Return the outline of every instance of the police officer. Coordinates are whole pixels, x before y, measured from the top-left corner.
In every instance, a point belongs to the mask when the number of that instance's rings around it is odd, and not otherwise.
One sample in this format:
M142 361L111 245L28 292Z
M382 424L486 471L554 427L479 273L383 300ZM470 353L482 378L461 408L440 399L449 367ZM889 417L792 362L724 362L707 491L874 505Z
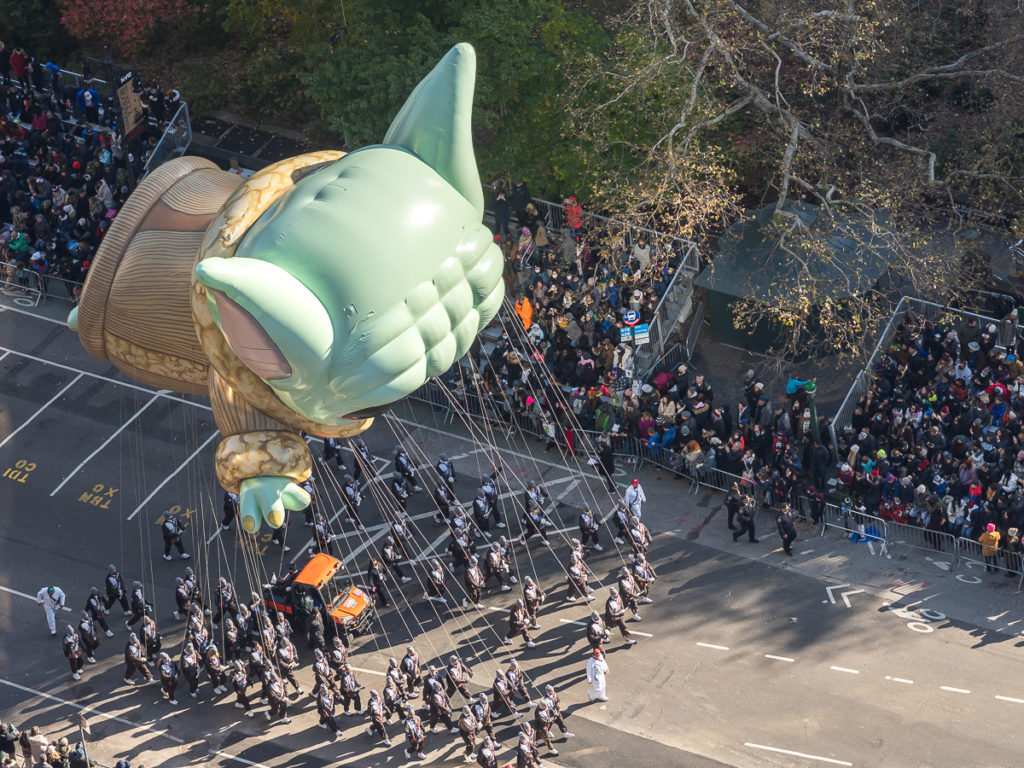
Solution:
M191 556L185 552L182 541L183 527L176 515L168 511L165 514L165 519L161 527L164 544L164 551L163 558L169 562L172 558L170 553L172 546L176 547L182 559L187 559Z
M727 514L727 526L729 530L736 530L734 520L743 505L743 498L738 483L734 482L731 486L726 498L725 503Z
M793 556L792 545L797 537L797 532L795 526L792 512L788 504L783 504L777 519L777 528L783 547L785 554L791 557Z
M390 747L391 743L386 730L385 721L385 711L383 702L377 690L371 690L367 710L370 717L370 725L366 730L366 735L372 735L375 733L381 738L385 746Z
M122 580L117 568L111 563L108 567L107 576L105 580L105 588L106 594L105 607L108 611L115 602L120 602L122 608L125 616L131 615L131 611Z
M452 655L449 660L449 664L445 671L446 675L446 692L449 697L457 690L468 703L472 698L467 688L468 679L473 675L466 667L462 661L456 655Z
M479 566L479 558L475 555L470 555L467 566L464 572L464 581L467 595L462 601L462 608L468 608L471 604L481 611L484 607L481 602L481 595L485 580L484 576Z
M135 672L141 672L146 683L153 683L153 677L146 664L146 654L140 641L135 632L131 632L127 641L124 654L125 666L124 683L132 684Z
M69 624L66 628L64 637L62 641L63 652L69 663L72 678L77 681L81 679L81 672L84 667L83 653L79 636L75 633L75 628Z
M541 590L531 577L528 574L523 581L523 599L525 606L527 615L530 620L530 629L541 629L538 620L538 614L540 606L546 601L546 593Z
M410 487L410 492L419 492L423 490L418 484L415 467L404 447L399 444L396 448L394 459L394 465L396 469L396 473L401 475L408 483Z
M745 534L747 534L749 543L758 543L755 530L755 508L752 499L748 496L744 496L738 514L739 527L733 534L733 539L735 543Z
M110 613L104 606L103 598L100 595L98 588L92 587L90 590L90 594L85 605L85 610L89 612L94 621L105 631L107 637L113 637L114 633L110 630L105 617Z
M619 629L621 634L627 645L631 645L636 643L626 627L623 618L626 610L616 588L612 587L609 591L609 596L605 604L605 613L604 617L607 628L616 627Z
M476 739L479 727L470 707L467 705L462 708L457 725L460 736L465 746L464 760L468 763L476 760Z
M78 633L81 641L81 645L86 657L87 661L92 664L96 664L95 654L95 650L98 649L100 643L91 614L86 610L82 610L80 617L80 621L78 625Z
M432 558L429 563L430 567L427 576L426 592L424 594L424 599L429 600L434 600L443 604L447 605L448 602L445 596L446 590L445 581L446 579L444 570L440 562L437 558Z
M230 530L232 524L239 512L239 498L237 494L225 490L223 501L223 514L221 526L222 530Z
M387 587L387 570L381 561L371 556L368 563L367 570L367 580L370 586L370 592L376 604L383 608L389 605L389 595Z
M355 479L351 474L344 475L343 496L347 519L360 529L366 529L363 524L359 515L359 508L362 502L362 495L359 483Z
M600 522L594 514L589 505L584 504L579 514L578 521L581 544L586 548L589 540L593 542L593 549L600 552L603 548L599 541L598 532L600 526Z
M343 460L340 446L337 438L329 437L323 438L323 453L320 462L324 464L333 459L336 463L337 469L344 472L347 468Z
M435 467L438 475L451 493L454 493L454 485L456 481L456 475L453 462L446 453L441 453Z
M425 731L421 719L415 712L413 708L410 706L406 708L404 721L403 725L406 738L406 742L405 757L409 759L415 757L421 759L425 758L423 752L425 737Z
M519 634L521 634L528 648L532 648L536 645L529 633L528 629L530 621L523 598L519 598L513 606L509 614L509 628L507 636L502 640L503 644L508 645L512 645L512 638Z
M319 717L319 727L325 729L330 729L332 732L332 739L337 739L340 732L340 728L335 718L335 696L333 691L328 685L321 685L317 687L317 697L316 706Z

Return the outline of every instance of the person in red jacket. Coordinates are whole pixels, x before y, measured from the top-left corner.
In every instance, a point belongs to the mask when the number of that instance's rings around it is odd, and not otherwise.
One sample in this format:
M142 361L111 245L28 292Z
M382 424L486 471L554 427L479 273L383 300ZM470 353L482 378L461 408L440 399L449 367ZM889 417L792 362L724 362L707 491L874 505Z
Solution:
M9 58L11 72L23 83L28 83L30 57L23 47L19 46L14 49Z
M564 213L567 225L572 231L574 237L579 235L582 228L582 208L578 203L574 196L570 196L566 200L564 207Z

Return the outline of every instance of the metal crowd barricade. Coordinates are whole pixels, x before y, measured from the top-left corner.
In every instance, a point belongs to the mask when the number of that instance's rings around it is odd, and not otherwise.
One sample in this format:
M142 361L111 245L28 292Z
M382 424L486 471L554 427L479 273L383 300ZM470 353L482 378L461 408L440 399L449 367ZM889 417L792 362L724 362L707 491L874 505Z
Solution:
M13 281L5 279L0 279L0 290L18 304L28 307L38 307L42 296L42 291L37 287L32 287L29 283L33 277L38 278L34 273L29 273L28 278L17 278ZM38 279L34 281L38 283Z
M1001 572L1018 575L1018 591L1024 584L1024 570L1022 566L1020 556L1015 553L1009 553L1003 549L998 549L994 562L987 562L983 554L984 546L977 540L961 537L954 540L954 546L958 548L958 562L967 563L987 568L993 568Z
M168 121L161 137L147 161L142 176L146 175L153 169L172 158L182 156L187 150L192 140L192 132L187 102L181 102L173 117Z
M889 541L888 521L876 516L858 512L852 509L846 510L839 506L829 503L823 505L821 521L821 531L819 535L823 537L828 529L832 529L842 531L844 536L855 536L854 541L863 542L874 541L887 546Z
M933 553L937 552L951 555L955 566L959 561L960 555L956 537L950 534L893 521L885 521L888 534L888 543L890 547L902 546Z

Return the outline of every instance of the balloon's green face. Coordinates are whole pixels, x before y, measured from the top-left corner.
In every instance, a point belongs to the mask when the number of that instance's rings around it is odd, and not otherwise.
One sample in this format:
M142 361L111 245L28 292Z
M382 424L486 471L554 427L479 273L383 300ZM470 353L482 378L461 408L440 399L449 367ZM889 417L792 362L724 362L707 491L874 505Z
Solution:
M473 64L472 49L462 44L453 49L415 91L390 128L384 144L358 150L302 178L257 220L241 241L232 259L206 258L196 266L196 278L206 287L212 313L235 354L271 387L283 402L307 419L328 425L371 415L415 390L428 378L442 373L467 352L475 336L498 311L503 297L502 256L482 222L482 198L469 133Z

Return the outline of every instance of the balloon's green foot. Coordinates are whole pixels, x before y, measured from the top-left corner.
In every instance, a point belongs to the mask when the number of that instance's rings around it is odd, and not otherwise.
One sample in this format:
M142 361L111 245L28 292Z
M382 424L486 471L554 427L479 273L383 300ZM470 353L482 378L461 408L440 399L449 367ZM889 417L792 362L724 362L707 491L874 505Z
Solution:
M69 329L76 332L78 331L78 308L77 306L72 309L68 315L67 320L67 324Z

